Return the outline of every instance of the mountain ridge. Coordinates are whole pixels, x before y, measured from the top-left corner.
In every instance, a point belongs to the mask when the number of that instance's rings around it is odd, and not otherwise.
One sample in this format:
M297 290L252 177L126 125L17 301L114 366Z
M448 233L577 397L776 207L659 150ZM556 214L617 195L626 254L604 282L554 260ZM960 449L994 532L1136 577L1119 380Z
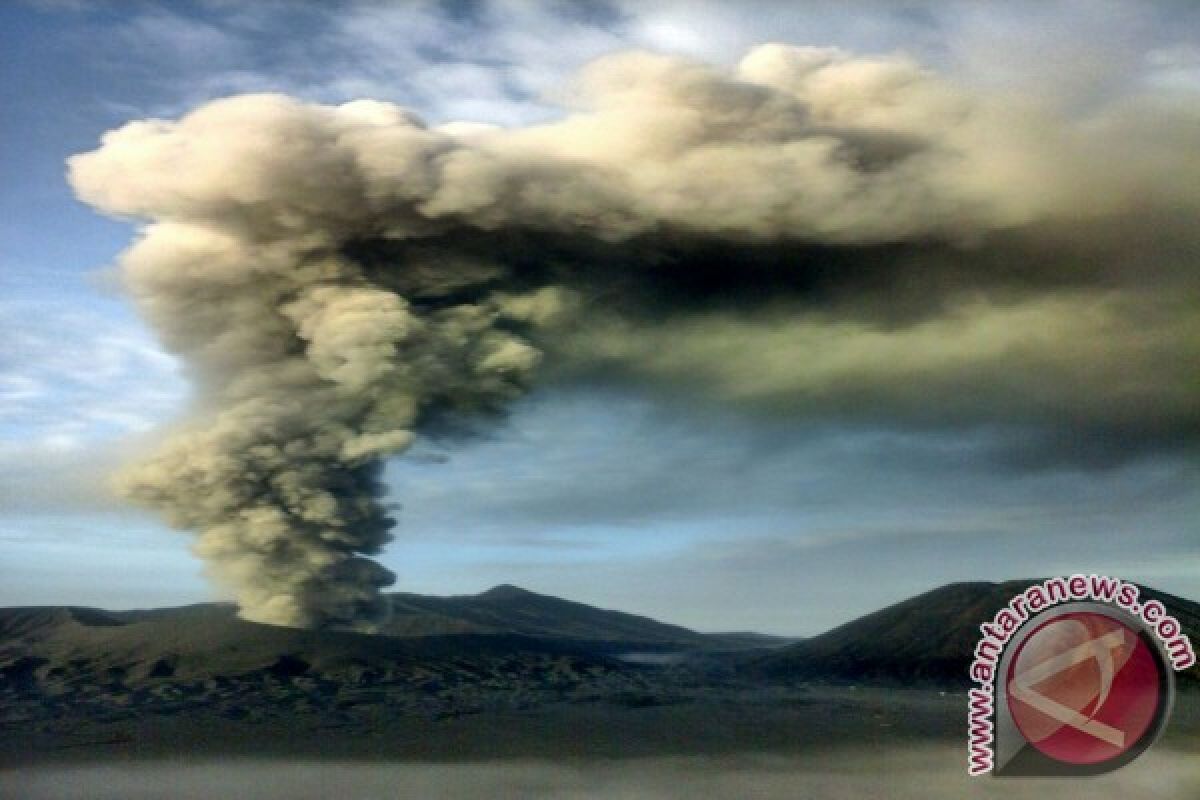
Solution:
M39 687L55 698L98 686L113 688L116 697L164 682L265 681L283 677L350 685L378 682L413 687L434 673L440 682L490 680L496 689L516 683L535 688L548 671L564 670L584 684L586 676L621 676L613 685L638 684L657 669L659 689L672 692L673 682L732 680L748 686L815 682L944 687L963 686L981 624L1034 581L952 583L929 590L808 639L796 641L750 633L707 634L633 614L598 608L504 584L474 595L432 596L403 593L390 595L395 612L378 633L274 627L239 619L232 605L215 603L119 612L73 605L0 608L0 690ZM1160 599L1195 641L1200 640L1200 604L1143 586L1143 597ZM1177 675L1181 688L1200 685L1197 667Z
M1045 579L994 582L968 581L945 584L857 618L821 634L750 660L748 670L772 679L859 682L876 684L961 686L968 682L968 668L981 633L978 625L987 622L1017 594ZM1179 621L1194 643L1200 642L1200 603L1138 584L1143 599L1158 599ZM1200 668L1195 666L1176 675L1178 684L1189 687L1200 685Z

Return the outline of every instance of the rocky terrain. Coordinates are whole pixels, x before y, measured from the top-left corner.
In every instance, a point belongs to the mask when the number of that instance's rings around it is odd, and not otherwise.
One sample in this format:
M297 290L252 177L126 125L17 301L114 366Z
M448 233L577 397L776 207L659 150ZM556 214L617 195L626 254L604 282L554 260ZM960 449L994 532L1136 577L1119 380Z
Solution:
M1033 579L999 583L975 582L948 584L852 621L816 637L778 649L752 660L752 667L769 680L812 680L910 686L958 687L968 683L967 670L980 635L979 624L988 621L1016 595L1040 581ZM1194 644L1200 644L1200 604L1150 588L1140 587L1143 599L1157 599L1178 619ZM1200 687L1200 666L1176 675L1180 688Z
M703 634L634 615L598 609L504 585L478 595L459 597L395 596L396 613L378 634L301 630L256 624L239 619L230 605L204 604L178 608L118 612L76 607L9 608L0 610L0 727L51 734L63 728L136 721L148 716L257 722L288 720L328 728L398 717L431 720L569 704L605 703L628 707L660 705L731 681L735 654L790 641L749 634Z

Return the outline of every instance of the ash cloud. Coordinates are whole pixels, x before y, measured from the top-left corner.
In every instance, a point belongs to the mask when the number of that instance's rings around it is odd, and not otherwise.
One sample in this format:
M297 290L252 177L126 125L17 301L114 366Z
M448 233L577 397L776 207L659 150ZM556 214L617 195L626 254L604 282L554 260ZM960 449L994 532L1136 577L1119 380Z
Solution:
M595 61L560 97L567 113L557 122L510 129L460 123L434 127L392 104L364 101L324 107L276 95L249 95L211 102L176 121L143 120L107 134L98 150L71 158L70 179L80 198L105 212L143 221L139 237L120 259L124 282L167 346L185 359L197 392L191 409L150 457L121 477L126 494L198 536L196 548L250 619L299 627L365 624L386 610L380 592L394 577L370 558L388 542L392 523L379 480L380 464L441 419L493 415L539 380L616 379L759 413L870 420L917 426L1032 425L1054 435L1194 442L1198 387L1188 368L1200 353L1192 221L1200 203L1200 116L1178 99L1118 100L1084 118L956 86L903 57L857 58L837 50L764 45L727 71L676 57L631 52Z

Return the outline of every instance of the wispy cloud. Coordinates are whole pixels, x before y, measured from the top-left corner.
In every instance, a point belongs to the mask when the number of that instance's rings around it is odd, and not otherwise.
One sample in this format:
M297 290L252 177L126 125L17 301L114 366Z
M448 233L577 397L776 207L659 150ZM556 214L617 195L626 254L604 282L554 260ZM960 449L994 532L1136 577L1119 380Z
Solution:
M586 62L616 50L647 49L731 64L751 46L767 41L828 45L869 52L909 52L968 81L1006 83L1020 92L1078 96L1114 91L1148 77L1162 84L1192 83L1194 70L1177 63L1200 16L1185 3L1134 4L1123 1L990 4L862 1L851 14L842 3L815 2L798 9L770 0L732 4L715 0L668 0L647 4L627 0L582 4L489 0L473 3L363 1L332 4L273 1L241 5L212 0L196 5L157 4L133 7L115 18L87 13L88 5L53 4L42 7L62 13L74 11L76 46L88 47L119 89L103 99L108 108L130 116L174 116L215 97L247 92L278 91L321 102L340 102L363 97L400 102L436 122L467 120L514 126L554 115L553 105L543 102Z
M185 389L177 361L165 353L136 321L78 307L48 307L43 302L10 300L0 303L0 333L6 341L6 349L0 357L0 458L17 455L33 447L42 452L74 451L121 436L145 431L168 417L180 405Z

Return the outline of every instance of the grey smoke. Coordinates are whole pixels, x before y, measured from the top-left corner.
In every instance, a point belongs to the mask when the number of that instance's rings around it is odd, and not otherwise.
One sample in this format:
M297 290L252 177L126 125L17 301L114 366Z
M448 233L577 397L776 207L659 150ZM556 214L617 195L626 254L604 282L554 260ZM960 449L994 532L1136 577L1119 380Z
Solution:
M856 58L835 50L765 45L728 71L676 58L634 52L599 60L562 95L567 112L560 121L513 130L458 122L434 128L392 104L361 100L332 108L269 94L212 101L177 121L143 120L106 134L100 149L70 159L70 179L78 195L96 208L141 222L139 237L120 259L124 283L167 347L184 357L197 391L191 408L153 455L121 476L125 494L199 536L195 547L215 579L233 589L246 619L295 626L367 624L386 609L380 593L395 577L374 561L393 528L379 480L380 464L440 420L494 415L539 378L614 377L764 413L868 417L919 425L1024 424L1119 437L1193 440L1199 427L1197 385L1186 369L1200 354L1191 222L1200 205L1200 118L1183 103L1161 102L1153 118L1127 100L1080 120L1010 98L967 91L902 57Z

